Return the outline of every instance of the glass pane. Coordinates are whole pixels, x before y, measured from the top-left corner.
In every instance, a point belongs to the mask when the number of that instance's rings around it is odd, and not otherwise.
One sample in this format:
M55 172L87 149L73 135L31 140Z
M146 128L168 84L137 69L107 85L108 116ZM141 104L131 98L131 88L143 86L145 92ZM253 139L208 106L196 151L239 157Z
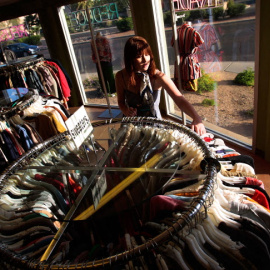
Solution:
M221 5L214 7L205 6L199 9L197 4L190 5L190 10L176 10L176 13L181 17L177 21L177 29L180 29L185 23L189 22L192 28L202 36L203 43L195 48L192 52L193 54L191 58L198 63L201 74L197 80L192 77L192 72L182 83L182 91L184 95L193 105L203 119L207 128L215 131L242 142L251 145L252 141L253 118L254 108L254 72L255 50L255 1L245 0L238 1L218 1ZM171 72L171 77L175 79L174 69L175 57L175 52L171 45L171 40L173 35L170 12L170 1L164 0L163 3L164 21L166 29L169 59ZM178 4L180 8L186 7L181 0L174 1L176 9ZM176 115L181 116L179 109L175 105L174 112ZM188 56L184 54L182 60ZM195 64L192 68L199 68ZM186 75L180 74L181 78ZM195 1L201 3L206 1ZM192 1L184 1L187 3Z
M87 1L65 6L65 10L66 18L70 33L79 69L83 83L87 99L87 104L107 104L107 100L104 94L103 84L98 75L98 64L93 61L93 55L95 51L95 46L92 42L92 37L96 37L97 33L101 35L99 42L96 43L98 51L101 48L100 40L104 38L107 40L107 47L99 53L100 60L106 61L100 61L110 105L117 105L117 98L113 88L114 84L114 77L116 72L123 68L123 53L126 40L132 35L134 35L132 20L128 1L116 1L112 3L112 1ZM90 11L91 22L93 34L89 26L86 9L86 4ZM107 56L109 48L111 52L111 58Z
M23 17L15 18L11 20L5 21L0 22L0 61L2 65L13 63L16 61L24 60L28 57L35 55L43 55L44 52L48 58L49 54L47 48L46 43L42 35L42 32L37 13Z

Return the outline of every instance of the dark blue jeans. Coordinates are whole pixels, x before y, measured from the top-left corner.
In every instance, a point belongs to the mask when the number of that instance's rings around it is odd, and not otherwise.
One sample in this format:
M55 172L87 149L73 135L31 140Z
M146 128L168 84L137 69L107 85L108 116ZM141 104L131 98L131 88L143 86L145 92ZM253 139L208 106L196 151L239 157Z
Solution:
M104 79L107 90L108 93L112 94L116 92L114 75L113 72L113 67L111 62L105 62L101 61L100 63L103 74ZM103 92L103 93L106 91L104 91L101 79L100 74L98 67L98 64L96 64L97 68L100 85Z

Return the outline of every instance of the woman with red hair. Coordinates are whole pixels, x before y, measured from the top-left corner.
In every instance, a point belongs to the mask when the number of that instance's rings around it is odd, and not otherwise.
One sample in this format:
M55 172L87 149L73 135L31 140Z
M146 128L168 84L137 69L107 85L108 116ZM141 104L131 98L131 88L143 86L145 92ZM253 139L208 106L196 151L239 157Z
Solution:
M118 102L119 107L125 116L131 117L134 116L145 116L161 118L161 114L159 108L160 97L161 89L165 89L179 108L193 119L192 125L192 129L196 131L199 135L203 135L206 131L201 119L193 107L184 97L177 88L172 80L162 72L157 69L155 63L151 48L148 42L143 38L139 36L133 36L127 40L124 50L124 62L125 66L123 70L118 71L115 78Z

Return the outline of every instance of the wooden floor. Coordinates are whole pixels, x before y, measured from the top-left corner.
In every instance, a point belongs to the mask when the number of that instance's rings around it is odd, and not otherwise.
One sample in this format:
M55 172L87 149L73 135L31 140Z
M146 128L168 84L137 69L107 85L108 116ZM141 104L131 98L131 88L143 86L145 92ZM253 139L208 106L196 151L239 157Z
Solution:
M230 144L226 142L226 145L234 149L238 152L244 155L248 155L252 157L254 159L255 169L256 174L258 179L262 180L264 184L266 190L269 195L270 193L270 162L265 161L264 159L259 156L254 154L250 151L246 149L238 147L235 145L230 145ZM100 117L100 116L105 110L106 112L106 108L92 107L85 107L87 112L89 116L89 118L92 123L98 121L103 120L105 119ZM74 107L69 109L69 110L71 114L75 112L78 108Z

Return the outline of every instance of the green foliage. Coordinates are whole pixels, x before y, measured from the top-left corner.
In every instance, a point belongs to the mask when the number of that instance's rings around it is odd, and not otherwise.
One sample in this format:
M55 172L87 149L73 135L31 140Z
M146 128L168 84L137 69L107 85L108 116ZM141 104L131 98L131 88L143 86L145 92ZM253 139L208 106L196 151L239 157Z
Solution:
M29 36L17 39L17 42L22 43L26 43L30 45L39 45L40 43L41 36L39 35L35 35L33 36Z
M38 14L31 14L33 15L29 15L25 17L25 25L26 25L28 30L30 34L38 34L41 28L40 20Z
M215 106L216 105L214 100L212 99L205 99L202 101L202 105L206 107L211 106Z
M224 12L223 7L216 7L218 8L214 8L212 9L213 13L214 20L218 20L219 18L224 16Z
M86 88L96 88L100 87L99 81L98 77L94 77L91 79L92 78L86 79L83 81L83 86Z
M116 22L116 25L119 31L122 32L128 31L133 29L133 23L132 18L128 17L120 19Z
M172 17L170 11L165 12L163 13L164 23L166 26L171 26L172 21Z
M186 13L186 17L184 19L185 21L189 21L200 20L204 19L208 17L208 14L206 9L200 9L196 10L191 10L189 15L188 18Z
M254 86L254 80L255 74L253 70L251 69L247 69L240 73L238 73L233 82L239 85L252 86Z
M253 117L254 115L254 109L252 109L244 111L244 114L249 117Z
M202 75L198 80L198 89L197 93L201 94L203 92L212 92L215 88L215 86L216 82L209 76L211 75L206 74L203 72L202 71Z
M243 13L244 13L246 6L246 5L242 3L239 3L235 4L233 0L229 0L227 7L227 14L231 17L235 17Z

